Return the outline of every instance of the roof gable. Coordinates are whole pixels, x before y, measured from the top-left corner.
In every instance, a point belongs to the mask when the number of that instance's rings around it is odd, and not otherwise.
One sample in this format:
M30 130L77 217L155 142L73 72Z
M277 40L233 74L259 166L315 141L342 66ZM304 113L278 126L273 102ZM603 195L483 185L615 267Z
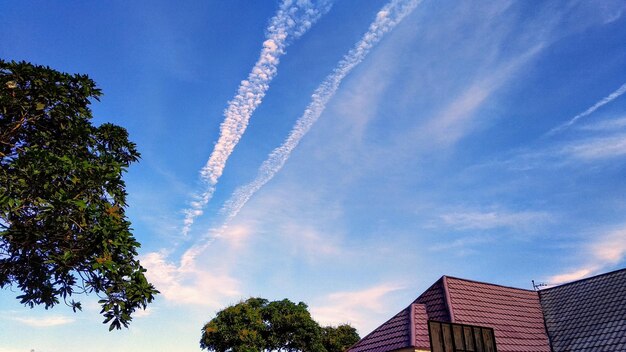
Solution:
M626 351L626 268L590 278L543 290L539 292L541 304L544 310L546 326L555 352L570 351Z
M349 352L380 352L396 350L408 347L413 347L426 349L430 349L427 323L426 306L419 304L411 304L386 322L377 328L350 348Z
M425 291L410 305L351 347L349 352L384 352L410 348L430 350L427 320L490 327L494 329L498 352L557 352L626 351L626 269L616 271L544 290L539 292L444 276Z
M432 320L447 322L451 322L450 315L447 304L446 294L446 290L444 286L444 276L437 281L417 298L414 303L424 304L426 307L428 318Z
M462 279L444 276L443 281L450 307L451 322L490 327L494 328L497 343L499 351L550 352L549 342L546 333L540 304L537 292Z

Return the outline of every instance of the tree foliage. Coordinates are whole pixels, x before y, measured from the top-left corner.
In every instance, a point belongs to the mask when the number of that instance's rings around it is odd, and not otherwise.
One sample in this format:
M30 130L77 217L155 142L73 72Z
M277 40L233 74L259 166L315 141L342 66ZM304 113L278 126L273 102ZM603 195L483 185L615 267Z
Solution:
M296 304L286 299L272 302L262 298L251 298L247 300L226 308L217 313L215 318L204 325L200 342L201 348L219 352L289 351L342 352L357 341L359 337L355 329L347 325L321 328L311 317L306 304L301 302Z
M360 337L355 328L347 324L343 324L336 327L331 326L323 327L322 330L322 342L327 351L328 352L342 352L359 341Z
M105 323L110 323L110 329L128 325L135 310L146 307L158 292L146 279L144 270L136 258L139 244L133 236L125 213L126 193L122 175L140 156L124 128L106 123L96 127L91 124L90 99L98 100L101 92L87 75L61 73L52 69L23 62L7 62L0 60L0 287L17 286L22 293L17 298L27 306L44 305L46 309L59 303L61 299L75 310L81 308L80 303L69 299L71 295L94 292L99 296Z

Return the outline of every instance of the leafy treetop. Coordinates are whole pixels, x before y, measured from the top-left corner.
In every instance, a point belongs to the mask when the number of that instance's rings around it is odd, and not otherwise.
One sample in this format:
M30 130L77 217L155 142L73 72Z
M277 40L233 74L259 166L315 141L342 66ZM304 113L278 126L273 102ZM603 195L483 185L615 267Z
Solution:
M127 327L135 310L146 307L158 292L145 278L145 270L136 258L139 244L132 235L129 222L125 214L126 192L122 175L140 156L124 128L107 123L97 127L91 124L90 99L98 100L101 92L87 75L72 75L24 62L6 62L0 59L0 287L17 286L22 293L17 297L25 306L44 305L46 309L59 303L61 299L75 310L82 308L80 303L69 299L71 295L94 292L99 296L105 323L110 323L110 329Z
M217 313L216 317L204 325L200 342L201 348L217 352L225 352L284 351L293 352L297 351L318 352L342 352L360 339L354 328L348 325L321 328L311 317L306 304L301 302L296 304L286 299L272 302L262 298L251 298L247 300L226 308Z
M346 324L335 327L332 326L322 327L322 343L328 352L342 352L359 341L360 337L355 328Z

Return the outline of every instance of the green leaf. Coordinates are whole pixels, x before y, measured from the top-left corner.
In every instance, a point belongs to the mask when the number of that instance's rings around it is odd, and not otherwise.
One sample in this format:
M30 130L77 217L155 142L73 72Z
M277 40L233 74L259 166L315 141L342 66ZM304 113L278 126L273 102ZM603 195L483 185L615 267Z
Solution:
M59 303L59 299L81 292L94 292L104 297L101 313L111 329L129 325L135 310L153 301L158 291L150 284L145 284L144 270L136 259L138 243L133 236L125 211L127 194L122 177L126 168L140 156L124 128L106 123L100 126L93 126L89 101L96 101L101 92L87 75L73 75L25 62L7 62L0 59L0 114L0 220L9 226L0 234L0 248L7 249L6 259L0 267L0 286L10 285L21 290L18 299L27 306L42 305L47 309ZM73 311L81 310L80 303L72 301L69 305ZM109 215L111 197L117 209ZM140 280L124 279L137 276ZM16 126L8 130L1 126Z
M87 203L83 200L75 200L71 202L75 205L80 209L83 210L87 207Z

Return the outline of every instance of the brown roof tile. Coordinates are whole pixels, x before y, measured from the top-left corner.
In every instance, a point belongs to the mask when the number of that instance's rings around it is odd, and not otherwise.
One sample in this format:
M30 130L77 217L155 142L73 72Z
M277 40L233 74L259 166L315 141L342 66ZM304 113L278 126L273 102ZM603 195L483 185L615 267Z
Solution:
M373 331L350 348L348 351L353 352L382 352L389 351L410 346L410 328L412 324L410 322L410 307L407 307Z
M450 316L446 301L446 295L444 287L443 277L420 295L413 303L425 304L429 320L430 319L445 322L450 322Z
M416 347L418 349L430 349L430 345L428 329L427 321L429 320L427 313L427 309L425 305L421 304L412 303L410 307L413 309L413 338L411 346Z
M444 276L424 292L408 307L383 324L350 348L349 352L384 352L409 347L430 349L427 321L432 320L490 327L494 329L498 350L502 352L551 352L545 330L537 292Z
M382 352L400 349L408 347L415 347L419 349L430 349L427 321L428 321L426 306L414 303L404 309L351 347L348 351L353 352Z
M545 329L537 292L444 276L442 279L447 291L449 303L451 307L451 321L457 323L485 326L494 328L498 350L504 352L550 352L549 344Z

